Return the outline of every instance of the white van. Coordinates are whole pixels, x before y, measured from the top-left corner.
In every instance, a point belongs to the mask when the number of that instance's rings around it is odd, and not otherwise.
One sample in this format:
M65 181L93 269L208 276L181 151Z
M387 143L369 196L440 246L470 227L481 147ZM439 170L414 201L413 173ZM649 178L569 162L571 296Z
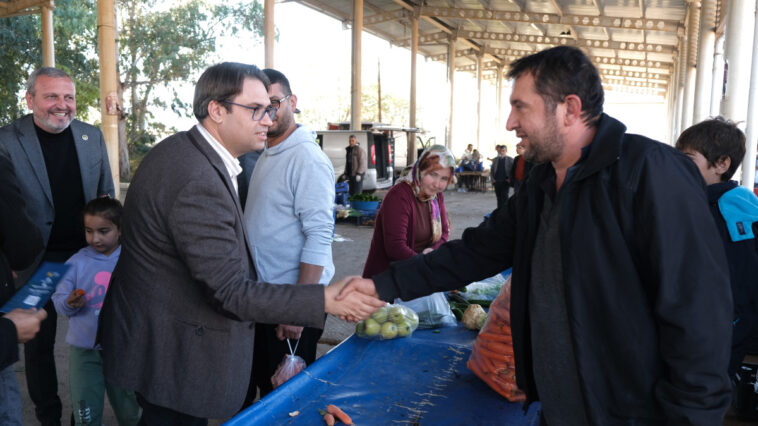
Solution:
M346 158L346 149L350 135L355 135L359 145L367 152L367 170L363 184L363 190L369 192L379 189L387 189L393 185L397 174L406 166L408 131L422 132L418 129L396 127L378 123L363 123L364 130L343 130L349 127L350 123L329 123L330 130L317 131L317 141L326 155L330 158L334 169L336 180L344 173Z

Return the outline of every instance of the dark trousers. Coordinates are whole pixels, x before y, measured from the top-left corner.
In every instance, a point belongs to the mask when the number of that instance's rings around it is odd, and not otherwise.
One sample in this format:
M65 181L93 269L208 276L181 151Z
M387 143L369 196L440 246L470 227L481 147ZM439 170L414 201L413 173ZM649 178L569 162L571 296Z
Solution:
M61 425L62 403L58 395L58 387L57 374L54 355L54 346L57 328L57 315L52 301L48 301L44 307L47 313L47 318L41 323L40 330L33 339L24 344L24 357L27 386L30 397L35 406L35 413L42 426L53 425Z
M362 193L363 184L364 176L365 178L365 173L354 176L349 177L349 194L351 195L358 194ZM356 176L360 176L360 181L356 181Z
M155 405L146 400L141 394L136 393L136 398L138 403L142 409L142 415L138 425L141 426L208 426L208 419L196 417L190 415L178 412L171 409Z
M497 208L501 208L506 204L508 197L510 186L507 182L496 182L494 186L497 199Z
M27 386L30 397L35 406L35 415L43 426L61 424L62 404L58 394L58 384L54 353L54 347L57 329L57 315L52 301L48 301L44 307L47 313L47 318L41 323L40 330L33 339L24 344L24 357ZM47 251L44 256L44 261L59 262L64 262L76 252L76 250L69 250L65 251Z
M278 325L257 323L256 326L252 372L248 391L243 405L243 409L251 405L256 397L256 390L259 389L261 399L274 390L271 381L272 377L285 355L289 355L290 351L286 340L279 340L276 335L276 329ZM307 365L311 365L316 359L317 345L324 329L305 327L302 332L295 355L302 357ZM297 340L290 340L293 351Z
M733 336L730 360L728 371L730 377L734 379L736 374L740 373L740 368L746 355L754 350L758 343L758 322L742 320L733 326Z

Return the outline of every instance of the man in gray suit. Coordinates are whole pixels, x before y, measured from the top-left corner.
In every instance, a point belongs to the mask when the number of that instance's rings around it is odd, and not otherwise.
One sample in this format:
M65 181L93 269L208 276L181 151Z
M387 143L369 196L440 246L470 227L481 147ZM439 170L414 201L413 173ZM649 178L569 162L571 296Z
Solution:
M135 391L143 411L141 425L206 425L207 419L233 416L242 405L250 378L256 321L323 328L326 313L364 319L384 303L360 293L345 304L333 300L346 279L331 286L258 283L251 258L236 186L240 167L237 158L246 152L262 148L277 109L271 107L268 92L269 80L256 66L226 62L206 69L196 84L193 109L199 123L189 131L177 133L152 148L136 172L125 201L122 234L122 250L100 315L99 338L103 348L105 378L121 387Z
M29 269L18 272L17 283L24 284L43 260L63 262L86 244L81 216L82 209L89 200L102 195L114 196L114 186L103 136L99 129L75 119L76 112L75 85L69 74L55 68L43 67L32 73L27 84L26 101L31 113L0 129L0 149L6 152L14 165L22 195L32 220L42 233L45 251ZM57 392L58 385L53 351L56 331L57 316L51 302L44 307L48 315L36 337L25 344L25 366L28 390L35 405L37 418L44 425L59 425L62 408Z

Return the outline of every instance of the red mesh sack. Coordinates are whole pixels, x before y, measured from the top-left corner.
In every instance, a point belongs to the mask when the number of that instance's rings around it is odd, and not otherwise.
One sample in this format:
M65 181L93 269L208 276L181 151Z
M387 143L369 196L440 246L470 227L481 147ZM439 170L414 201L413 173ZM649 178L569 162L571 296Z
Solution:
M471 370L494 390L512 402L520 402L525 400L525 395L516 385L515 369L510 322L510 293L511 283L509 278L503 286L499 293L490 306L487 319L473 344L472 353L467 363L467 367Z

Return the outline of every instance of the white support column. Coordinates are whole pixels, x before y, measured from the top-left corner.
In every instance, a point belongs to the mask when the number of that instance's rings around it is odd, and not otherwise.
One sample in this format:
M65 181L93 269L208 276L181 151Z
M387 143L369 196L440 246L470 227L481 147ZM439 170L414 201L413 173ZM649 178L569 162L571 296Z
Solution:
M414 15L411 19L411 69L410 96L409 127L416 128L417 93L416 89L417 77L418 35L418 17ZM416 158L416 150L415 133L411 132L408 136L407 147L407 165L415 164Z
M43 66L50 67L55 67L54 35L53 18L53 6L47 5L41 7L42 40ZM54 2L50 2L51 5Z
M751 56L745 53L753 51L753 38L752 34L755 18L755 0L732 0L727 3L727 14L725 44L725 57L727 70L726 77L726 95L721 107L722 114L733 121L741 123L742 129L747 118L748 93L745 89L746 83L750 81L750 66Z
M755 20L755 28L753 32L753 42L751 72L746 127L746 153L742 163L742 177L741 184L752 191L755 183L756 151L756 141L758 130L758 125L755 120L758 120L758 11L757 9Z
M353 0L353 17L352 40L351 88L351 130L361 130L362 126L361 119L361 104L362 84L361 80L362 64L361 62L362 54L361 44L362 40L363 16L363 0Z
M720 106L724 93L723 94L724 74L724 46L725 42L723 34L716 42L713 64L713 72L710 103L710 116L717 116L721 114Z
M265 56L265 68L274 68L274 57L275 35L275 21L274 14L275 4L274 0L265 0L264 5L264 34Z
M503 78L504 66L501 64L497 66L496 90L497 108L497 117L495 121L496 128L494 134L499 141L498 135L503 131L502 127L502 102L503 82Z
M710 108L711 90L713 75L714 53L716 40L715 35L715 0L703 0L701 8L699 44L698 51L697 72L695 88L693 123L698 123L706 118L710 115Z
M700 3L696 1L689 2L689 17L687 25L687 47L685 60L683 69L684 75L684 94L681 125L679 130L683 130L691 126L692 122L694 109L696 69L696 58L698 47L698 36L700 25Z
M449 113L449 119L446 146L448 149L452 150L453 133L454 103L454 86L455 64L456 40L454 36L451 36L448 46L448 63L447 78L450 92Z
M477 54L477 103L476 144L476 148L481 151L480 139L481 131L481 115L482 93L482 74L483 58L483 54Z

